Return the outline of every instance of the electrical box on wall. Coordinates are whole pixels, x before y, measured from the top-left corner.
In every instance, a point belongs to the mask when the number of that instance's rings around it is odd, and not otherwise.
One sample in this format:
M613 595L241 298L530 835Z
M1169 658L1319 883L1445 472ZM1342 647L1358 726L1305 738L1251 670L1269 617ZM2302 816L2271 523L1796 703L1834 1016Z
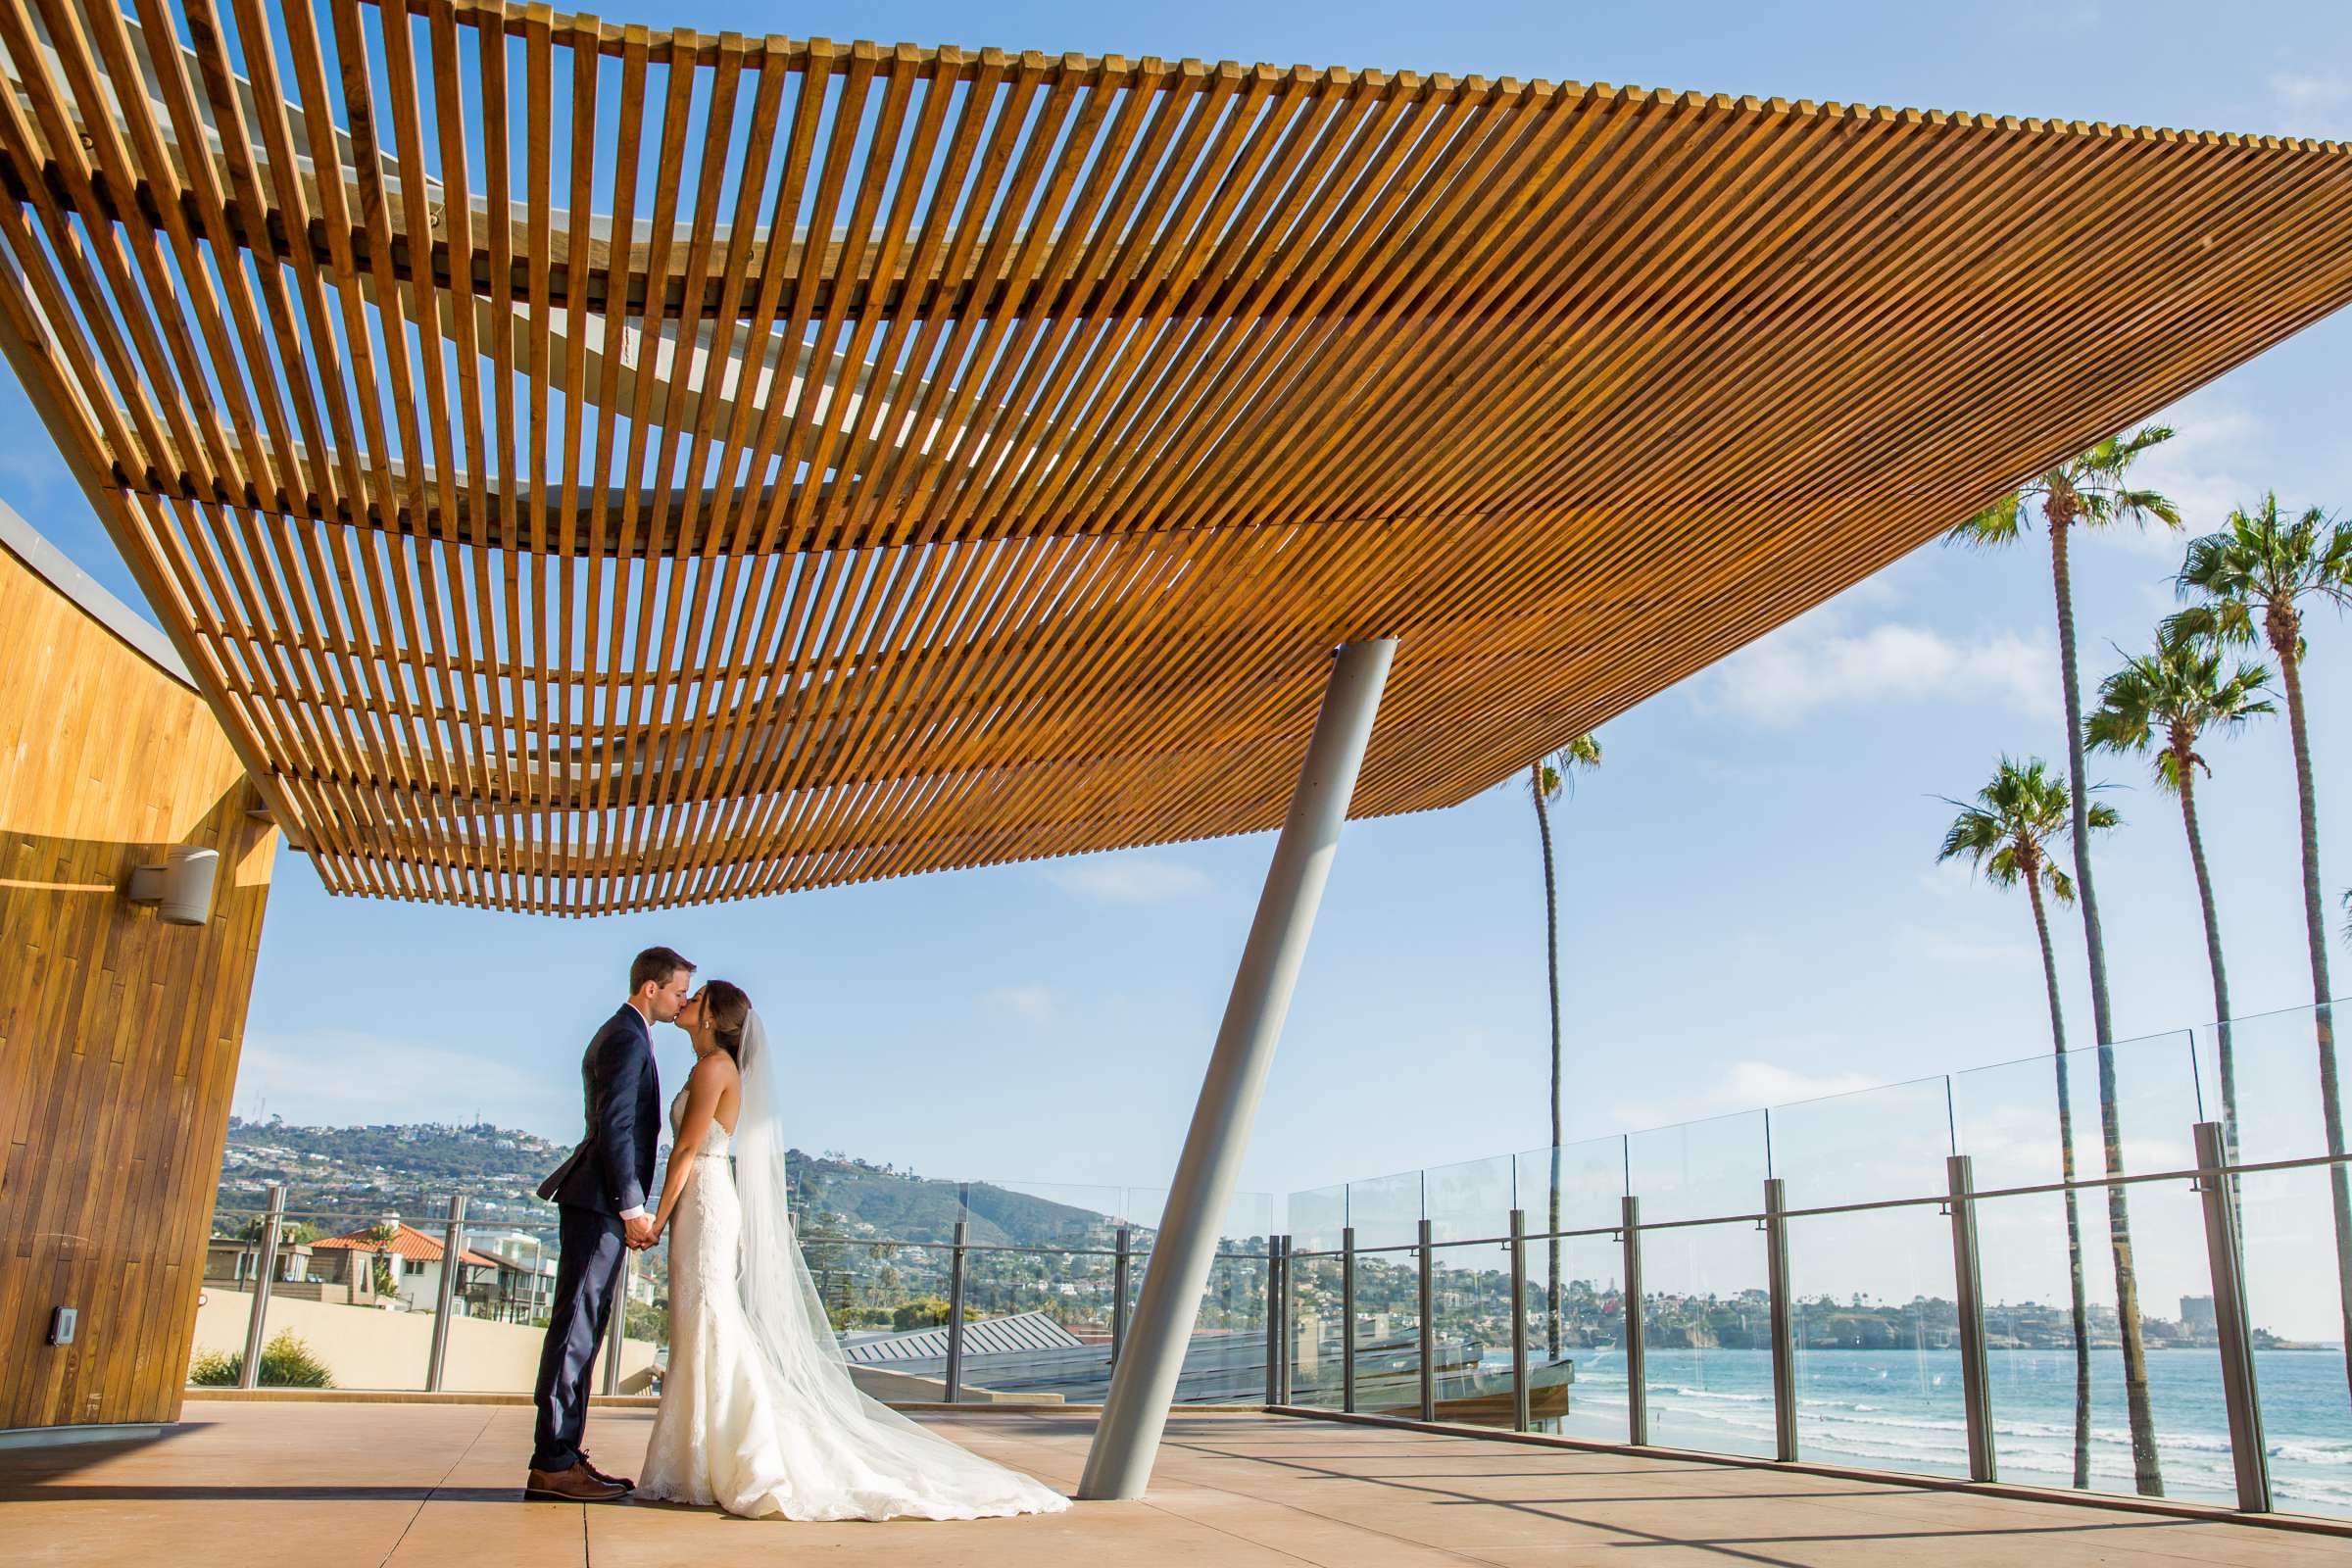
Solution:
M78 1310L69 1306L58 1306L53 1311L48 1339L50 1346L64 1346L74 1342Z

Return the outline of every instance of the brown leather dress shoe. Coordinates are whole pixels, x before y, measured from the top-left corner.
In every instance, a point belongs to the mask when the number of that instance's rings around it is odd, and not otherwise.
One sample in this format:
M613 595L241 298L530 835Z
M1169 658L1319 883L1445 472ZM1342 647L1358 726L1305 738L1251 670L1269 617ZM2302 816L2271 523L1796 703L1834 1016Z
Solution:
M583 1448L579 1456L579 1465L598 1481L626 1490L633 1490L636 1485L635 1479L608 1474L593 1464L589 1454Z
M628 1488L605 1481L594 1475L584 1463L576 1463L565 1470L553 1472L533 1468L528 1471L524 1494L528 1498L587 1503L614 1501L628 1494Z

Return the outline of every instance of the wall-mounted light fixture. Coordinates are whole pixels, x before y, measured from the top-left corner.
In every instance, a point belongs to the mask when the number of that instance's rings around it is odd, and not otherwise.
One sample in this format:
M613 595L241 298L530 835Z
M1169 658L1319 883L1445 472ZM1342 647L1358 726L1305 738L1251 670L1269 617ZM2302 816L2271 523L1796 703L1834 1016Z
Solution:
M155 906L163 923L200 927L208 922L220 858L216 850L181 845L170 849L165 864L137 867L131 877L126 897L134 904Z

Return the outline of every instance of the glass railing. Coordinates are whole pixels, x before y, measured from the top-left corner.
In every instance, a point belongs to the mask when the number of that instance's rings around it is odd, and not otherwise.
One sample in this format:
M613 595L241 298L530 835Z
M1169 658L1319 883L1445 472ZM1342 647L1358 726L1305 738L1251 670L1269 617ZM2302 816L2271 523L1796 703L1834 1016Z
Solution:
M1293 1404L1532 1430L1572 1438L2352 1516L2352 1401L2344 1348L2352 1295L2352 1166L2328 1134L2319 1075L2319 1009L2302 1009L1647 1131L1300 1192L1289 1200Z
M804 1259L861 1387L888 1402L1099 1403L1147 1270L1165 1190L1009 1182L933 1182L846 1162L811 1160L796 1165L795 1211ZM189 1374L191 1385L523 1394L531 1391L563 1249L553 1204L494 1196L454 1225L446 1195L373 1190L364 1194L244 1180L223 1188L214 1223ZM1281 1228L1272 1195L1238 1194L1230 1204L1178 1390L1182 1400L1262 1403L1268 1385L1270 1239ZM616 1310L589 1385L599 1395L658 1394L667 1355L669 1292L664 1249L627 1254Z

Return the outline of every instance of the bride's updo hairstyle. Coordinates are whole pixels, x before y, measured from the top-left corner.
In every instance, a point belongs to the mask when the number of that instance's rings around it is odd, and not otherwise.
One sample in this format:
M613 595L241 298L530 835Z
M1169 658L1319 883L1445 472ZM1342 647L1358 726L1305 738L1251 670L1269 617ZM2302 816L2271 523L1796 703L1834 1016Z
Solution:
M751 1010L750 1000L742 988L723 980L712 980L706 985L701 995L704 1016L712 1025L715 1042L740 1068L742 1035Z

